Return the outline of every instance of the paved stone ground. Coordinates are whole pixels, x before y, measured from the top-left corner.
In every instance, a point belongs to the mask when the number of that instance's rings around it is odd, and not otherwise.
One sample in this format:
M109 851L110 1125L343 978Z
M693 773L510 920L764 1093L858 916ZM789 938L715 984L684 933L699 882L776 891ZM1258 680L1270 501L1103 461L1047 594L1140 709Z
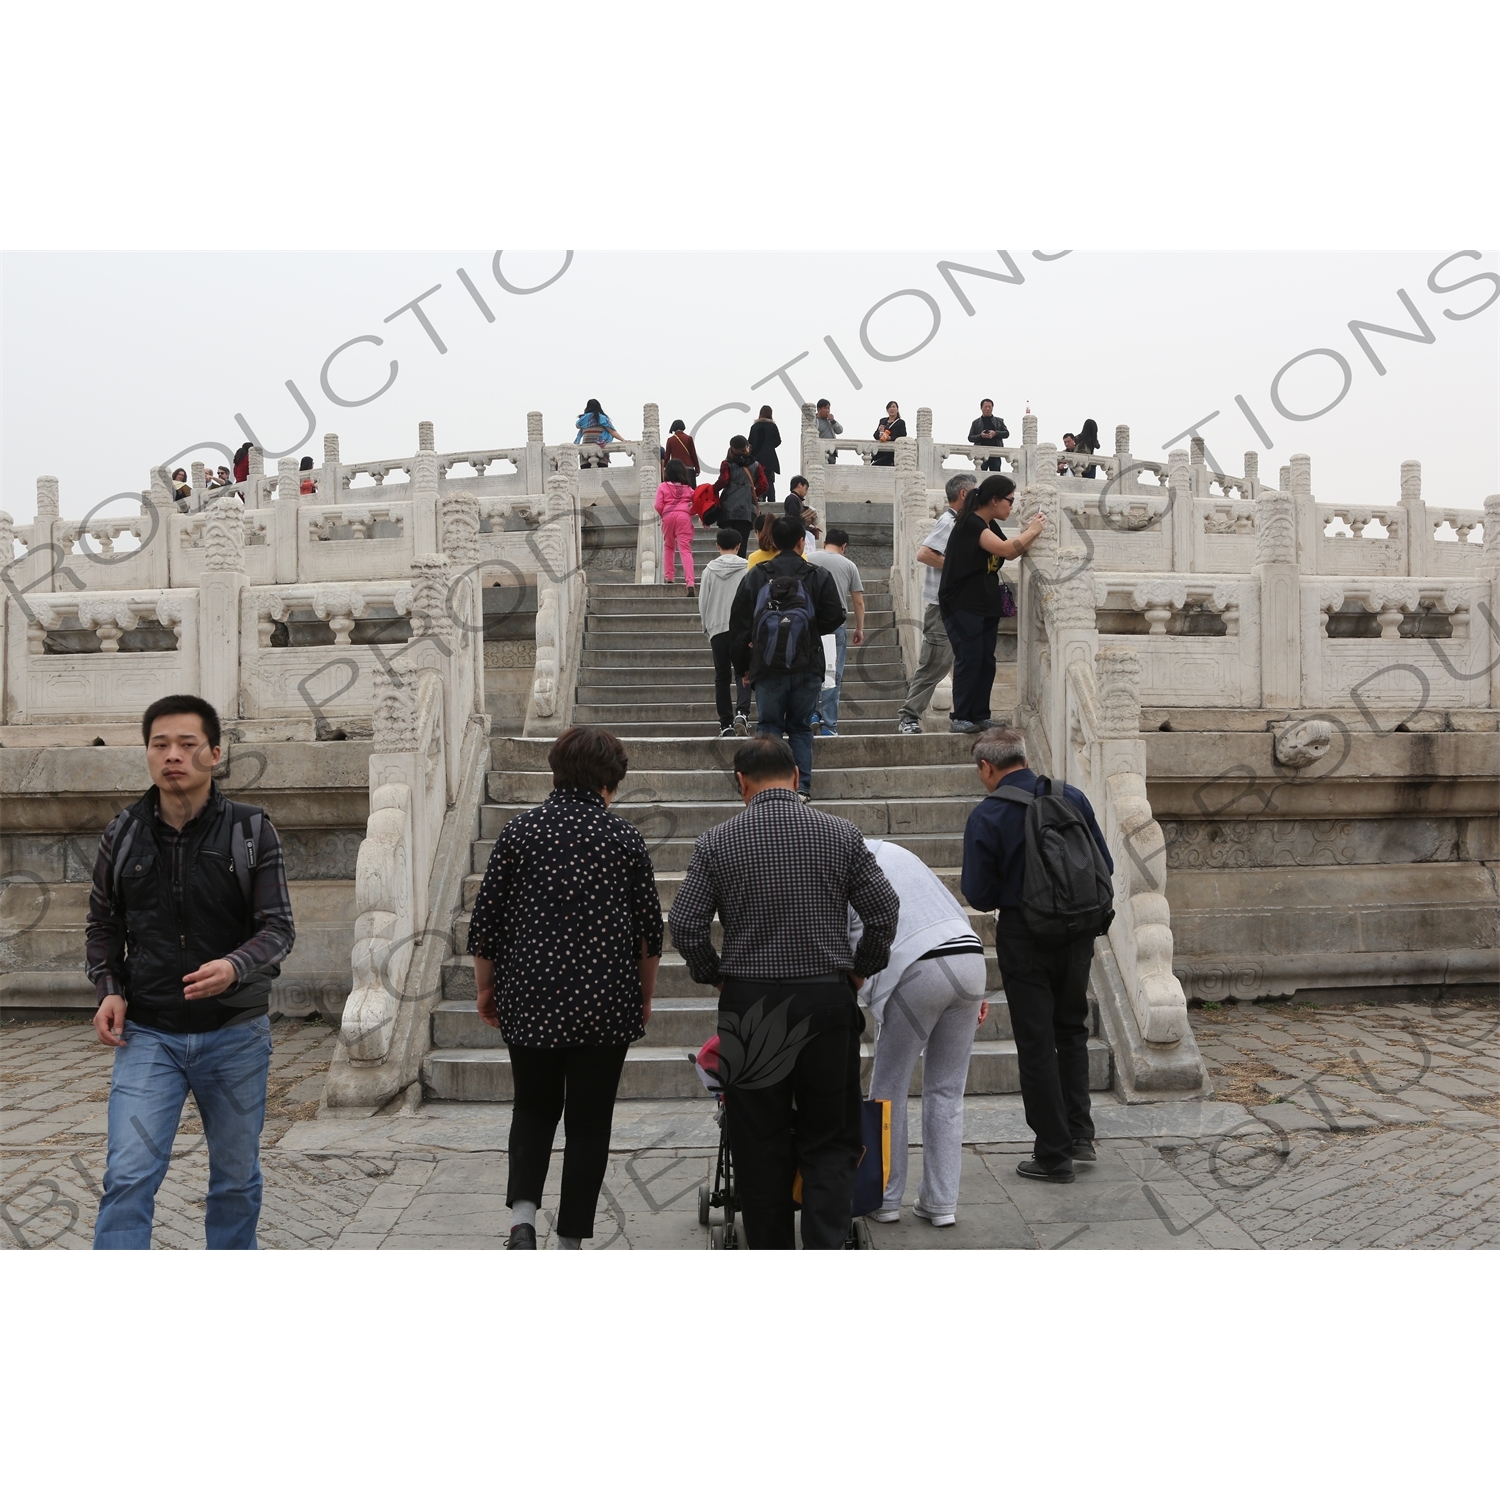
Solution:
M896 1226L871 1226L876 1248L1223 1248L1500 1246L1500 1008L1477 1003L1307 1009L1255 1004L1194 1011L1195 1031L1213 1070L1218 1102L1204 1107L1100 1105L1100 1159L1070 1187L1029 1184L1013 1172L1025 1148L1016 1100L970 1101L958 1226L938 1231L907 1212ZM321 1023L277 1023L263 1158L267 1187L259 1237L266 1248L493 1248L505 1231L503 1141L509 1113L499 1106L428 1105L414 1115L395 1106L376 1119L344 1122L313 1118L334 1035ZM0 1244L7 1248L87 1248L102 1178L109 1057L85 1024L48 1022L8 1025L0 1035ZM697 1221L697 1188L712 1164L708 1102L621 1105L593 1248L703 1248L707 1237ZM190 1102L158 1204L154 1243L165 1248L202 1247L207 1164L200 1124ZM550 1243L555 1197L542 1204L543 1245ZM908 1204L920 1179L920 1151L912 1149Z

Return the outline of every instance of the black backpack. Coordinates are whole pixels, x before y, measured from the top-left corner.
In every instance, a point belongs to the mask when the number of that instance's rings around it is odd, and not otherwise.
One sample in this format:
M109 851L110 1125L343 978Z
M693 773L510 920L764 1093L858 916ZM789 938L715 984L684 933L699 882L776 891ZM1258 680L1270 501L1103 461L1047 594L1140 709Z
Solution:
M1036 794L1011 786L1000 786L988 796L1025 806L1025 864L1022 901L1023 917L1032 936L1045 945L1059 945L1077 937L1100 937L1113 921L1112 879L1107 863L1080 809L1047 778L1038 778Z
M229 828L228 849L221 849L230 859L248 914L251 909L251 894L257 850L264 814L262 809L256 806L229 801L228 817L222 820ZM112 858L112 887L115 900L119 903L121 881L127 859L140 829L139 821L134 817L126 817L118 835ZM222 827L215 831L218 838L222 838Z
M814 652L819 640L811 588L812 566L806 563L798 573L772 575L758 589L752 627L752 679L769 674L791 674L813 672Z

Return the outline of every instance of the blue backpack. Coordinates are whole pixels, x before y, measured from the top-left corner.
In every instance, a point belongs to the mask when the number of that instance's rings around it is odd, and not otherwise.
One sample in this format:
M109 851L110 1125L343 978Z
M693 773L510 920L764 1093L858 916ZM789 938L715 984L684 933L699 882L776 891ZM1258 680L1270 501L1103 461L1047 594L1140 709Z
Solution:
M811 565L806 563L796 575L772 575L758 589L752 627L752 662L750 676L755 679L768 674L799 674L814 671L815 652L819 646L816 612L809 583L813 570Z

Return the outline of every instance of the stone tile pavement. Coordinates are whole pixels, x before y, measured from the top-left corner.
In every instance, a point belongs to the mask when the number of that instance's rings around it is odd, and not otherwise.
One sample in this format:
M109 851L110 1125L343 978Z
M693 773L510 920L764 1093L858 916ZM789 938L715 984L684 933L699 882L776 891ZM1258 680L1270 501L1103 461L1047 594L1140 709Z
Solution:
M1194 1025L1217 1088L1213 1102L1127 1107L1101 1096L1096 1104L1100 1159L1068 1187L1032 1184L1014 1175L1027 1139L1018 1099L969 1100L959 1224L939 1231L907 1212L898 1225L871 1225L876 1248L1227 1248L1500 1246L1500 1008L1471 1004L1305 1008L1265 1004L1194 1011ZM429 1104L414 1112L397 1103L374 1118L317 1117L317 1101L333 1044L333 1031L319 1023L277 1023L263 1157L266 1192L260 1234L266 1248L492 1248L505 1234L505 1106ZM0 1244L7 1248L87 1248L102 1176L109 1056L86 1025L48 1022L7 1025L0 1033ZM712 1166L712 1111L705 1101L621 1102L593 1248L703 1248L707 1238L697 1219L697 1187ZM158 1204L154 1243L163 1248L200 1248L207 1164L200 1124L190 1102ZM542 1205L543 1245L550 1244L555 1195ZM920 1149L913 1144L908 1204L920 1178ZM920 1141L919 1111L913 1109L912 1140Z

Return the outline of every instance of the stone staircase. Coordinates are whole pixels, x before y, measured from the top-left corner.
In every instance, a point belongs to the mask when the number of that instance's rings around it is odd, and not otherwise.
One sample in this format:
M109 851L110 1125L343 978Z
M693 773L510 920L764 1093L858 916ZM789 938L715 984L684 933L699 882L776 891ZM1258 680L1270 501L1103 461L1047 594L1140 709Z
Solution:
M742 810L731 772L738 739L719 739L708 654L696 607L683 585L592 584L574 722L599 724L624 738L631 765L613 809L640 826L650 849L664 913L669 909L699 834ZM848 656L838 736L815 740L814 805L852 821L870 838L890 838L919 855L958 896L963 826L978 794L968 737L939 732L902 736L893 731L905 688L888 593L866 593L867 644ZM431 1045L421 1075L429 1098L494 1102L511 1098L508 1058L498 1033L481 1022L474 1009L473 961L466 954L468 918L495 837L508 819L543 800L552 787L545 740L497 737L464 899L431 1028ZM647 1036L629 1051L619 1097L664 1099L700 1097L703 1088L684 1058L716 1030L716 994L692 981L668 934ZM993 916L971 912L972 923L986 946L992 1009L977 1038L967 1085L970 1094L1015 1093L1019 1086L1014 1044L993 951ZM1092 1019L1091 1087L1106 1090L1112 1082L1112 1057L1099 1032L1097 1007ZM868 1024L863 1052L868 1079L874 1026ZM911 1087L920 1091L920 1064Z

